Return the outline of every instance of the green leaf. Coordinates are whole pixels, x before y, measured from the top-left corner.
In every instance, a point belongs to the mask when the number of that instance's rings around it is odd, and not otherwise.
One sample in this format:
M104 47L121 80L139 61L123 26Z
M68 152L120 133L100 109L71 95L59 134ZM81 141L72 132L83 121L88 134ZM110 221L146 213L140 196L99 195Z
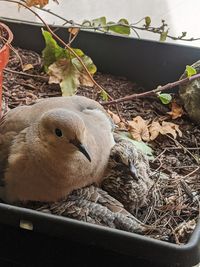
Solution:
M78 87L80 83L79 80L79 76L78 76L76 71L74 67L72 65L66 70L65 75L61 83L60 84L61 89L62 93L62 96L71 96L75 94Z
M163 104L165 104L165 105L170 103L172 99L172 96L170 94L164 93L163 94L161 93L156 94L158 95L158 97Z
M80 57L84 56L84 53L81 49L73 48L73 51ZM76 57L72 54L71 54L71 58Z
M102 90L100 95L103 101L108 101L108 95L106 91Z
M187 65L186 68L186 73L188 78L196 74L197 74L197 73L196 69L191 66Z
M160 41L164 42L164 40L165 42L168 34L168 30L166 31L161 33L160 36Z
M104 17L102 17L95 19L91 20L91 22L92 26L97 27L101 26L105 26L106 24L106 17L102 16Z
M42 51L42 55L44 62L45 69L47 72L48 67L57 60L64 57L68 57L69 55L68 51L59 46L55 40L54 40L52 36L49 32L42 29L42 33L45 40L46 46L44 50Z
M139 141L141 142L132 139L130 134L127 132L120 131L119 134L122 138L126 139L132 142L136 148L140 150L146 155L147 155L150 160L153 160L154 159L153 152L152 148L150 147L142 141Z
M74 95L78 87L81 84L85 86L93 86L93 81L86 72L84 68L77 58L71 52L64 48L60 47L49 32L43 30L43 35L45 40L46 46L42 53L44 61L45 70L49 74L50 78L49 79L49 83L55 83L60 84L61 89L63 97L64 96ZM93 62L91 58L84 54L84 52L80 49L72 48L75 53L79 56L92 76L97 70L97 69Z
M145 19L145 26L147 29L150 25L151 23L151 18L148 16L146 16Z
M87 68L90 73L92 74L96 73L97 69L95 65L90 57L86 55L83 55L81 58L83 62ZM72 63L80 72L83 71L83 67L82 65L77 58L73 58L72 61Z
M124 25L108 26L111 24L116 24L113 22L109 22L107 23L108 29L109 30L119 34L128 35L130 35L130 30L129 23L126 19L122 18L124 19L120 19L118 22L119 24L123 24Z

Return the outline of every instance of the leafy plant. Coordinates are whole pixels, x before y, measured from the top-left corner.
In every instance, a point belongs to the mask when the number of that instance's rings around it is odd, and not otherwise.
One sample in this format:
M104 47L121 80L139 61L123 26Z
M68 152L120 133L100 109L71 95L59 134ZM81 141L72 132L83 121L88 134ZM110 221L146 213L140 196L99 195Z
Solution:
M170 103L172 99L172 96L170 94L166 93L157 93L157 95L160 100L164 105L165 103L165 105Z
M60 84L61 89L63 97L64 96L74 95L77 89L80 84L86 86L93 86L93 82L89 78L82 66L76 57L68 50L59 46L55 40L52 36L48 31L42 30L43 35L45 40L46 46L42 53L44 64L45 71L49 74L50 78L49 79L49 83L56 83ZM91 58L84 54L83 50L73 48L77 55L81 58L88 70L93 76L97 69L93 62Z
M198 73L197 72L196 69L191 66L187 65L186 68L186 73L188 78L189 76L189 78L194 75Z

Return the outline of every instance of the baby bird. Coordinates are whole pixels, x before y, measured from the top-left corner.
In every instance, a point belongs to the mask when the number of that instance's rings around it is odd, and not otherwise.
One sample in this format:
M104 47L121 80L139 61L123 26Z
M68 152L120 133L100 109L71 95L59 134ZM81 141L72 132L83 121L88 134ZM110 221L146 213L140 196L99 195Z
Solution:
M112 132L112 125L103 108L96 101L80 96L73 96L71 97L61 97L46 99L40 101L32 106L24 106L15 108L6 114L2 119L0 123L0 168L2 177L5 184L4 189L5 198L6 202L29 201L55 202L65 197L75 189L80 188L93 183L99 184L106 168L110 152L114 142Z
M149 176L150 172L149 167L149 163L147 158L140 150L136 148L132 142L127 139L122 138L119 134L115 134L114 136L116 143L114 147L112 148L107 169L102 184L102 188L119 201L120 201L129 212L134 213L134 210L144 205L146 198L147 200L148 193L153 183Z
M149 228L134 217L134 216L124 209L124 206L118 201L109 195L108 193L94 185L91 185L86 187L75 190L65 199L58 202L52 203L34 203L30 202L25 205L26 208L36 209L38 211L58 215L71 218L78 220L109 227L124 230L124 231L142 233Z

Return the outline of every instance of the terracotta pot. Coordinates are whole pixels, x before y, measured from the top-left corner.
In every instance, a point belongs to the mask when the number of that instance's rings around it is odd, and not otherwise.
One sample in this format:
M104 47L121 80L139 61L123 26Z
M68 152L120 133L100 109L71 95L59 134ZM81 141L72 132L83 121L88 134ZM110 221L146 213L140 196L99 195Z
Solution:
M1 117L2 103L2 92L3 74L3 70L7 64L9 59L10 45L13 39L13 35L11 31L5 24L1 23L0 24L0 40L1 42L2 33L5 33L5 39L3 39L3 46L0 50L0 115Z

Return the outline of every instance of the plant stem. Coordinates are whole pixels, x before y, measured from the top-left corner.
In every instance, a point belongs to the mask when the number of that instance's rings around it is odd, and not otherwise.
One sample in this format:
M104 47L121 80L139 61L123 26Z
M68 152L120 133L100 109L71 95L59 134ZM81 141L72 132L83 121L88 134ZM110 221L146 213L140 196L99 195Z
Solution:
M145 97L145 96L154 95L159 92L165 91L173 88L179 85L184 84L188 82L192 81L198 78L200 78L200 73L194 75L189 78L189 77L183 79L170 83L167 84L163 86L159 86L155 89L142 93L138 94L134 94L130 95L124 97L109 101L100 103L105 106L108 105L113 104L117 104L121 102L124 102L132 100L136 98Z

